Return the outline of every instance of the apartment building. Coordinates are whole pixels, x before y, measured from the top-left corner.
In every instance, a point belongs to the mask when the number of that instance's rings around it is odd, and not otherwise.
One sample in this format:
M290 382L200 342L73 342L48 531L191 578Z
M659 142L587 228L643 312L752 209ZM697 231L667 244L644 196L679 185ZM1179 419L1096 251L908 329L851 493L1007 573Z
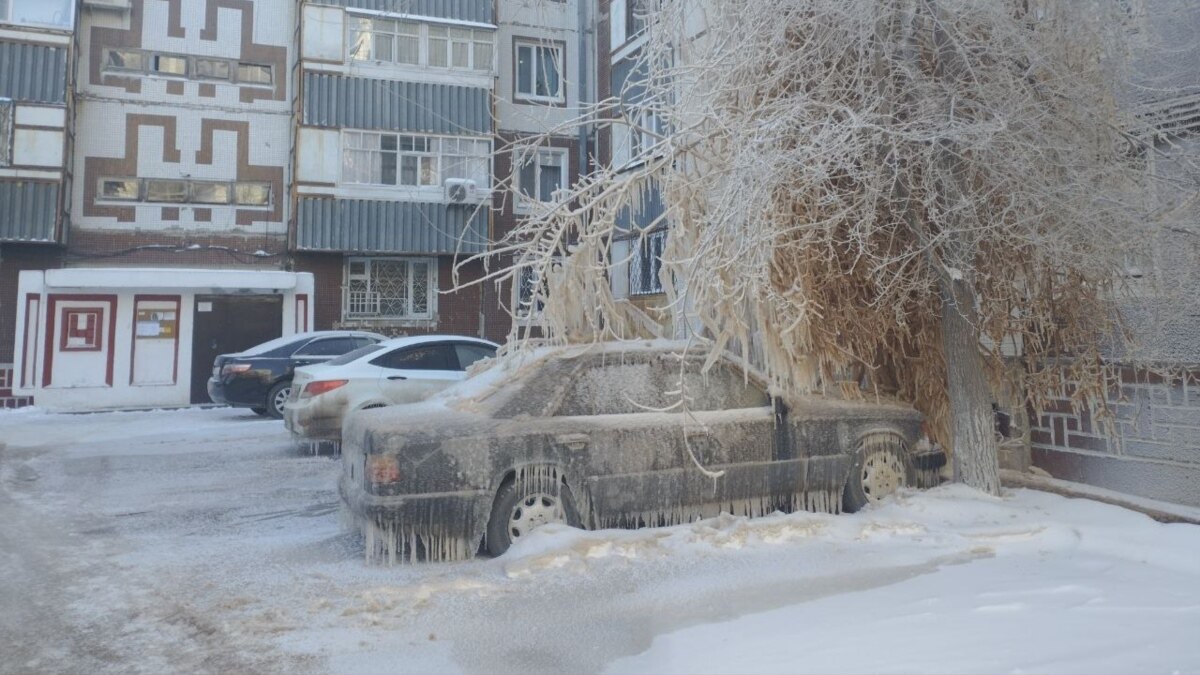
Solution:
M312 327L312 276L288 271L287 227L291 129L291 70L296 9L291 0L81 0L72 43L77 46L66 77L70 146L57 222L62 232L59 269L21 271L19 277L14 375L15 393L34 397L38 405L65 409L138 405L178 405L207 402L206 383L215 355Z
M594 4L586 0L528 0L524 2L501 2L498 6L498 36L504 52L510 56L499 63L496 98L497 134L496 176L510 189L497 191L494 200L494 236L501 240L510 235L522 219L541 205L555 200L557 192L571 185L591 168L594 129L580 122L580 114L596 100ZM522 329L538 326L538 309L532 306L534 285L538 283L530 269L521 273L517 287L491 285L484 290L495 295L493 303L511 309L523 324ZM511 314L501 314L496 334L503 335L510 329ZM514 261L505 258L496 262L507 266Z
M0 408L28 404L28 397L13 396L14 364L21 357L15 349L17 311L27 300L18 295L18 275L24 269L44 269L57 266L66 223L65 194L70 182L68 129L71 110L69 75L73 56L72 35L75 13L73 0L0 0Z
M495 14L491 0L375 2L347 1L301 4L299 74L297 79L294 211L291 233L296 269L311 271L317 283L315 318L318 327L361 327L393 334L442 332L472 335L487 335L486 318L490 312L479 285L453 294L455 264L488 250L491 222L488 206L493 185L491 158L494 140L493 93L498 56ZM462 282L479 276L483 265L474 263L463 270Z

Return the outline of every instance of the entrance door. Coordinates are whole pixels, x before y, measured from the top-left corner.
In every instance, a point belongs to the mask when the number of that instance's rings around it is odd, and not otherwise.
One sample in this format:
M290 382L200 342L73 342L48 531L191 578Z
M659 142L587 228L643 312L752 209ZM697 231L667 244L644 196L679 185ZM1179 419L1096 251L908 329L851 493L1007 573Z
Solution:
M282 324L282 297L277 295L245 296L213 295L195 297L192 342L191 403L211 403L207 390L207 381L211 374L215 357L221 354L236 353L281 336Z

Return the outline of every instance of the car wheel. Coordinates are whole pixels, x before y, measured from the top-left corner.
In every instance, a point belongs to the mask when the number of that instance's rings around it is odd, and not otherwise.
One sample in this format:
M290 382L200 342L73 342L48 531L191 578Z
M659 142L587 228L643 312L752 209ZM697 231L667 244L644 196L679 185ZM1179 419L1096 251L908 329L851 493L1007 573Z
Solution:
M251 407L251 411L258 415L263 416L267 416L269 415L267 407Z
M266 402L266 412L268 416L277 419L282 419L284 412L283 407L290 395L291 387L291 381L284 381L276 384L271 388L267 395Z
M859 442L843 493L843 511L855 512L892 494L901 488L913 485L912 474L906 444L902 437L895 433L884 432L867 435Z
M506 552L513 542L527 535L536 528L549 523L561 523L578 528L580 522L570 489L565 485L560 485L557 495L537 489L524 481L517 479L503 486L497 495L487 529L486 549L491 555L498 556Z

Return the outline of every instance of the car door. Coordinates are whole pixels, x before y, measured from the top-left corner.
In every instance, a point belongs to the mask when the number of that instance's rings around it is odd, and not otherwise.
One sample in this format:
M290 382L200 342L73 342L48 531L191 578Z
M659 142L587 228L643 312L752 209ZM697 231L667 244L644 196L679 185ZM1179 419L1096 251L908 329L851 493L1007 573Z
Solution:
M428 343L397 348L369 362L383 370L377 383L382 397L394 404L410 403L421 400L464 378L453 343Z

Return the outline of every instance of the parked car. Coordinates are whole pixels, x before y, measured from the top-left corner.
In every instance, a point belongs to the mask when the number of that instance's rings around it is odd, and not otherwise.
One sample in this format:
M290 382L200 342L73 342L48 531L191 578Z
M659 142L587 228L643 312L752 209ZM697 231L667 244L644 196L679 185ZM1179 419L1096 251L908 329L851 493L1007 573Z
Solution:
M295 369L299 366L317 364L365 346L376 344L387 339L384 335L360 331L315 331L284 336L261 344L239 353L218 355L215 359L212 374L208 382L208 394L213 401L237 407L247 407L261 415L282 419L284 403L288 398Z
M418 401L465 378L467 368L480 359L492 357L498 348L496 343L476 338L440 335L397 338L360 349L321 365L297 369L292 394L284 407L285 425L297 441L340 441L343 420L348 412Z
M369 557L395 560L398 555L440 560L467 558L482 547L497 556L538 526L553 522L588 528L663 526L730 512L751 517L779 510L854 511L905 486L933 484L945 456L921 441L921 415L908 406L813 398L772 401L763 382L722 356L707 373L700 372L705 355L677 356L676 348L646 347L634 350L618 345L596 350L567 349L514 367L497 366L421 404L360 412L351 419L343 435L340 497L366 536ZM681 384L689 404L685 413L679 405Z

